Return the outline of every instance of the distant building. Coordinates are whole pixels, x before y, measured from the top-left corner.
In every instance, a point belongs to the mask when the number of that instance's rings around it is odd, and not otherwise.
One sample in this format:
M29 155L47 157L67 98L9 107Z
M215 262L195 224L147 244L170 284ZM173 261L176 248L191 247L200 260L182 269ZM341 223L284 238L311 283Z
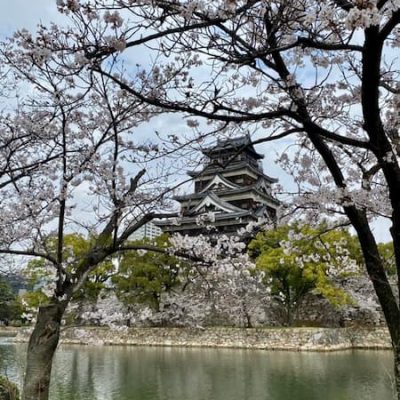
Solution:
M203 169L199 171L188 171L188 175L194 179L194 193L174 197L181 205L181 213L182 217L176 220L166 220L155 222L164 232L187 234L192 235L210 231L203 225L213 225L214 232L230 234L245 226L252 221L256 221L260 218L268 218L274 222L280 203L272 194L270 186L278 180L264 174L262 164L263 154L257 153L248 135L230 140L218 141L216 146L206 149L202 152L206 157L206 163ZM202 225L201 220L207 222Z
M153 239L162 234L162 229L150 222L142 226L137 230L130 236L130 240L132 240Z

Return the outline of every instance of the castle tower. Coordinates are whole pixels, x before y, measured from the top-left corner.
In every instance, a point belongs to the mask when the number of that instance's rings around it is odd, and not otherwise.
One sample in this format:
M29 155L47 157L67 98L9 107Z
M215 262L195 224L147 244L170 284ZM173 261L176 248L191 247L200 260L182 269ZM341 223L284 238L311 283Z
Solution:
M188 175L192 177L194 182L194 193L175 197L181 206L181 216L175 224L168 220L160 221L156 223L164 232L194 235L206 232L232 234L252 221L256 221L260 218L268 218L274 222L280 202L271 195L271 185L278 181L264 174L262 164L263 154L257 153L248 136L225 140L218 140L217 145L203 150L206 162L202 170L198 171L188 171ZM213 225L213 230L206 229L203 225ZM199 223L202 219L206 222L203 224ZM212 214L212 221L208 219Z

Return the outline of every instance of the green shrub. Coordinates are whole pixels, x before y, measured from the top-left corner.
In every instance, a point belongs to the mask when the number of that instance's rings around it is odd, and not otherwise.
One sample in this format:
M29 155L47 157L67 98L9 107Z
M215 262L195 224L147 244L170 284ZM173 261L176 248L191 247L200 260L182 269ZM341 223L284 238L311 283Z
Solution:
M0 400L18 400L20 399L19 392L17 385L6 378L7 377L0 376Z

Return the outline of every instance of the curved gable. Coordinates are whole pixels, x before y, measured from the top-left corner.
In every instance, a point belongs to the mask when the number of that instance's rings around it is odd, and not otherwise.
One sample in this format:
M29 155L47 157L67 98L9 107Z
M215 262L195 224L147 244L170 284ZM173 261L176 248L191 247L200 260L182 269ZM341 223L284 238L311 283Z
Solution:
M219 210L223 212L228 213L243 211L243 210L221 199L212 193L208 193L197 206L193 208L192 212L194 213L198 213L203 209L201 208L205 208L204 212L207 212L206 208L208 207L212 207L216 210Z
M230 189L237 189L240 187L239 186L231 182L219 174L218 174L213 177L213 179L201 190L201 194L209 190L212 190L214 186L216 188L215 189L219 190Z

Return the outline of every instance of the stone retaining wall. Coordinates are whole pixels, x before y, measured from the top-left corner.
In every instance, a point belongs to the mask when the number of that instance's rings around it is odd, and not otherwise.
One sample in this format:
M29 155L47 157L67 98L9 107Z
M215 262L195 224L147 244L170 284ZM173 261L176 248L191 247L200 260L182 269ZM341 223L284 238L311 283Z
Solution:
M61 343L70 344L129 345L152 346L210 347L303 351L330 351L350 349L392 349L387 329L383 328L268 328L251 329L231 328L208 328L204 329L184 328L134 328L124 331L117 331L105 328L68 328L63 331ZM26 341L29 335L28 329L22 329L14 340L22 343Z
M13 337L17 335L20 332L20 328L8 327L0 327L0 337Z

